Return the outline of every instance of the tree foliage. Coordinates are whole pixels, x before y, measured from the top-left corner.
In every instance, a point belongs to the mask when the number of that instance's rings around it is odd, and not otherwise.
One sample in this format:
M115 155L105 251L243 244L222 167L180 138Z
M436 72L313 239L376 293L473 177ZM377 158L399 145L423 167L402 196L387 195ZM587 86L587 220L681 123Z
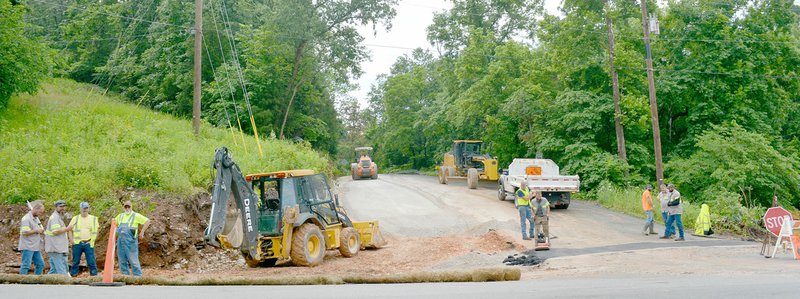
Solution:
M175 0L110 1L65 0L61 2L31 1L32 9L31 19L37 27L27 35L42 38L53 48L59 50L61 59L55 72L80 81L94 83L105 89L120 93L132 102L182 117L189 117L192 111L193 45L195 36L203 39L203 118L215 125L251 133L256 131L250 121L250 112L258 131L263 135L282 133L287 139L304 140L316 148L333 154L343 130L333 103L350 88L350 82L361 74L360 63L369 57L355 26L368 25L389 29L395 13L396 0L322 0L318 1L222 0L205 1L203 9L203 35L194 34L194 2Z
M437 14L428 30L429 41L438 48L441 56L421 59L423 51L399 58L390 72L373 87L370 110L377 115L368 127L369 136L387 166L430 167L437 164L453 139L480 139L493 144L492 151L505 166L515 157L533 157L538 153L557 162L565 173L581 175L582 190L592 191L604 181L617 185L637 186L655 178L653 147L639 4L631 1L588 1L563 1L561 16L542 14L539 1L493 1L455 0L451 10ZM740 188L753 188L746 195L751 202L764 204L770 201L774 189L786 204L799 205L797 173L800 90L797 70L800 65L800 9L789 1L728 1L670 1L660 7L650 2L649 11L660 19L660 35L651 35L664 158L667 163L667 176L691 199L707 197L716 202L729 202L728 194L741 194ZM612 19L616 38L616 62L620 81L622 120L625 130L628 162L617 159L611 81L608 66L606 15Z
M36 92L42 79L47 76L50 65L49 50L38 40L25 37L24 31L28 25L23 19L26 9L23 5L15 4L7 0L0 0L0 109L4 108L12 95L22 92L31 93Z

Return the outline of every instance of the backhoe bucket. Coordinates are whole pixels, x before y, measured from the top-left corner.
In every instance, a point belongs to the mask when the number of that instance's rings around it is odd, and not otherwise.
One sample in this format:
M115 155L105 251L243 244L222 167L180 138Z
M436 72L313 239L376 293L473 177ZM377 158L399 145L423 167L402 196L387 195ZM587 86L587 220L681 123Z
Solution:
M241 218L240 214L237 209L233 210L229 210L227 214L225 223L224 228L221 233L216 236L222 248L230 249L233 248L239 248L242 243L243 239L243 231Z
M361 244L362 249L367 248L372 248L376 249L386 245L387 243L383 237L379 229L379 225L377 220L373 220L371 221L353 222L353 226L358 232L360 236Z

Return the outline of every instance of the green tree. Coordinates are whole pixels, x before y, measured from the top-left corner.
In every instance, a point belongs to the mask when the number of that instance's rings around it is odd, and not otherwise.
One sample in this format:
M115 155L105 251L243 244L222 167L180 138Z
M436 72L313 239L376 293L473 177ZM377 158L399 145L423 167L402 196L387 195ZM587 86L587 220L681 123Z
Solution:
M30 39L23 34L27 25L23 20L25 9L23 5L13 5L9 0L0 0L0 108L4 108L12 95L22 92L33 93L37 91L41 80L47 76L50 64L49 50L37 39Z

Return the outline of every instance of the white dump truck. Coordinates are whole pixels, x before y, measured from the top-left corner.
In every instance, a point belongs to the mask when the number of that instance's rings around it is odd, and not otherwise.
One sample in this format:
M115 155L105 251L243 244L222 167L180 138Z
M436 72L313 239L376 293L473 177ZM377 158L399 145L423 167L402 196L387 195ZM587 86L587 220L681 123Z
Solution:
M537 159L515 158L508 168L503 170L498 181L498 199L502 201L507 200L509 195L514 196L522 181L526 181L530 191L542 191L542 196L548 200L554 208L558 208L565 209L569 207L571 194L579 191L580 185L579 175L561 175L559 166L550 159Z

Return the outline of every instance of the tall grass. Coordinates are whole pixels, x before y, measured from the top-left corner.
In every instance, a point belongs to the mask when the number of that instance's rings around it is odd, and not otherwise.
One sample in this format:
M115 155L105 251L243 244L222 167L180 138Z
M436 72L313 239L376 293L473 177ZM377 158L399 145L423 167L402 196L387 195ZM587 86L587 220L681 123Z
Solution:
M0 203L23 203L27 200L43 199L48 200L64 199L74 204L87 199L107 206L117 190L131 188L150 190L177 195L191 195L210 187L212 175L211 164L215 148L228 146L243 171L251 173L284 169L309 168L330 173L332 169L327 159L307 146L273 139L262 140L263 157L259 156L256 142L252 136L245 135L244 143L237 133L235 140L229 130L214 127L206 123L202 124L199 138L193 137L190 121L126 103L116 96L101 96L88 85L57 78L43 85L41 92L36 95L22 95L12 98L7 109L0 112Z
M604 207L621 212L626 214L644 219L645 215L642 206L641 200L644 189L632 188L623 188L615 187L607 182L602 182L597 190L597 201ZM693 204L685 199L682 201L683 209L682 220L687 234L693 232L694 223L699 213L699 205ZM653 193L654 217L655 221L662 224L664 223L661 216L660 207L657 197L657 189Z

